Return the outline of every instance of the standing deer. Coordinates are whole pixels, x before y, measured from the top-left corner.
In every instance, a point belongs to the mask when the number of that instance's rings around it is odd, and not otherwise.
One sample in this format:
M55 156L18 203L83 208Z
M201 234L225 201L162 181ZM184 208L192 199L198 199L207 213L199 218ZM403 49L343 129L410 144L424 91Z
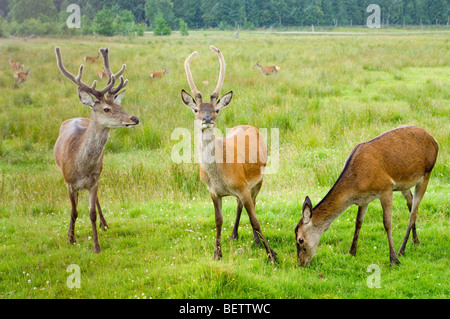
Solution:
M89 61L92 62L96 62L99 58L100 57L99 52L96 57L93 57L85 56L84 59L85 62Z
M153 79L158 79L163 77L167 74L169 73L168 68L164 68L164 71L162 72L150 72L150 77Z
M259 70L265 75L277 74L280 69L280 67L278 66L260 66L259 61L252 67Z
M219 81L216 88L211 95L211 102L202 102L202 96L195 86L190 69L190 60L199 53L194 51L185 61L185 67L187 78L193 97L183 89L180 94L185 105L192 109L197 123L202 123L196 128L199 130L200 176L202 180L207 186L214 205L216 229L216 238L214 256L215 260L222 258L221 241L221 230L223 221L222 208L222 196L236 196L238 205L236 219L231 238L235 240L238 236L238 228L242 207L246 208L253 230L255 244L260 244L260 238L271 261L277 261L276 254L269 245L263 235L255 213L255 201L261 187L263 179L263 174L267 161L267 150L264 140L255 127L243 125L232 128L224 139L215 138L214 127L220 110L224 108L232 101L232 91L228 92L219 99L219 95L223 85L225 73L225 63L222 53L213 46L209 47L218 57L220 65Z
M102 71L98 72L97 75L99 79L104 79L102 78L107 77L107 74L104 68L102 68Z
M70 224L68 234L68 242L75 243L74 229L77 215L78 192L84 189L89 190L89 214L93 229L93 251L97 253L101 251L98 241L96 222L96 205L100 218L100 227L106 231L107 224L103 216L97 193L99 176L101 172L104 153L104 147L108 139L110 128L133 127L139 123L139 119L123 110L120 104L126 90L119 93L127 84L129 80L123 80L122 74L126 67L125 63L117 74L111 73L108 48L99 50L102 55L106 72L109 79L105 88L101 90L96 89L96 80L90 87L81 80L84 66L80 65L78 77L67 71L63 64L60 48L55 48L57 64L62 74L78 86L78 93L81 103L92 108L91 118L76 118L67 120L62 123L57 141L54 147L54 155L55 161L65 179L72 208ZM120 84L114 88L115 81L120 76Z
M410 233L412 229L414 243L419 243L416 232L415 223L419 205L425 193L431 173L436 161L438 150L438 145L434 138L421 128L413 126L402 126L382 134L370 141L356 145L346 160L343 170L332 188L314 209L308 196L305 200L302 209L302 216L295 230L298 262L304 266L309 264L315 252L322 234L329 228L333 221L351 205L358 205L358 210L354 236L350 251L351 255L356 255L358 236L369 203L376 198L380 200L383 212L383 223L388 237L390 256L390 265L400 263L395 252L392 236L391 222L393 199L393 191L401 191L407 202L410 214L406 235L397 255L403 255ZM415 185L414 196L409 190Z
M18 62L16 62L12 61L12 57L11 55L8 59L10 65L12 69L12 70L17 71L22 71L24 69L24 65Z
M25 72L21 71L14 74L14 88L18 87L18 84L21 83L25 83L29 74L30 74L31 69L27 69Z

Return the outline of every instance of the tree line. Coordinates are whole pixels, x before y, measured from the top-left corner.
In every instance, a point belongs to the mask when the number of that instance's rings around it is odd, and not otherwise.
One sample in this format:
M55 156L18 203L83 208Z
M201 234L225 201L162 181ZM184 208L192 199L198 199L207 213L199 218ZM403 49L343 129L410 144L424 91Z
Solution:
M450 8L448 0L118 0L114 1L96 0L0 0L0 35L23 35L31 32L39 35L72 33L113 35L118 34L143 34L144 30L162 28L162 30L185 28L196 29L218 28L222 30L231 29L279 28L309 26L364 26L370 13L365 10L372 3L380 5L381 26L398 25L449 25ZM69 14L65 11L71 2L81 7L81 30L67 30L66 21Z

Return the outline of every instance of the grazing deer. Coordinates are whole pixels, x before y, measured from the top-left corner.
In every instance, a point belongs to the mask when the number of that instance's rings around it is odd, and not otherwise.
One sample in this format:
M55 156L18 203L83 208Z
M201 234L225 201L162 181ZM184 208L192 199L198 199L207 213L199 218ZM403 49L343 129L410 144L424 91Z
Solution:
M168 68L164 68L164 71L162 72L150 72L150 77L153 79L158 79L163 77L167 74L169 73Z
M103 70L97 73L99 79L101 79L108 76L107 75L107 74L104 68L101 69Z
M89 61L92 62L96 62L99 58L100 57L99 52L96 57L91 57L85 56L84 59L85 62Z
M219 95L223 85L225 73L225 63L222 53L213 46L209 48L219 57L220 69L218 84L211 96L211 102L202 102L202 96L195 86L190 69L190 60L198 54L195 50L185 61L185 68L189 85L194 97L189 94L184 90L181 91L181 97L184 103L194 112L196 123L202 123L196 127L199 131L200 177L207 186L214 205L216 228L216 237L214 259L222 259L221 240L221 230L223 221L222 208L222 196L236 196L238 205L236 219L231 238L235 240L238 236L237 232L242 208L246 209L252 226L255 243L260 244L259 239L260 237L269 257L273 262L277 261L276 254L269 245L263 235L255 213L255 200L262 185L264 168L267 162L267 150L264 140L255 127L243 125L232 128L224 139L215 138L214 127L220 110L224 108L232 101L232 91L228 92L219 99Z
M11 55L8 59L9 61L10 67L11 65L12 70L17 71L22 71L24 69L24 65L18 62L16 62L12 61L12 57Z
M260 66L259 61L252 67L259 70L265 75L277 74L280 69L280 67L278 66Z
M346 161L342 172L332 188L319 204L313 207L309 197L304 200L302 211L302 217L295 229L298 262L302 265L308 265L314 254L322 234L329 228L333 221L351 205L358 205L358 210L354 236L350 251L351 255L356 255L358 236L369 203L376 198L380 200L383 212L383 222L388 238L390 254L390 265L400 263L395 252L392 236L391 222L393 199L393 191L401 191L407 202L410 214L406 235L397 255L403 255L412 228L414 243L419 243L415 227L418 208L427 187L431 172L435 164L438 151L438 145L434 138L421 128L413 126L402 126L382 134L370 141L358 144L351 152ZM414 196L409 190L415 185Z
M14 88L17 88L19 83L25 83L29 74L31 69L27 69L25 72L21 71L14 74Z
M106 72L109 79L105 88L101 90L96 89L96 80L90 87L81 80L84 66L80 65L78 77L67 71L63 64L60 48L55 48L57 64L62 74L68 78L78 86L78 93L81 103L90 107L92 111L90 119L86 118L76 118L67 120L62 123L57 141L54 147L54 156L56 164L62 173L66 182L69 196L72 207L70 224L68 234L68 242L75 243L74 229L77 215L78 192L84 189L89 191L90 218L93 229L93 252L100 253L96 224L96 205L100 218L100 227L106 231L107 225L102 213L97 193L99 176L101 172L104 153L104 147L108 139L110 128L133 127L139 123L139 119L123 110L120 104L126 90L119 93L127 84L129 80L123 80L122 74L126 67L125 63L117 74L111 73L108 48L99 50L102 55ZM120 84L114 88L115 81L120 76Z

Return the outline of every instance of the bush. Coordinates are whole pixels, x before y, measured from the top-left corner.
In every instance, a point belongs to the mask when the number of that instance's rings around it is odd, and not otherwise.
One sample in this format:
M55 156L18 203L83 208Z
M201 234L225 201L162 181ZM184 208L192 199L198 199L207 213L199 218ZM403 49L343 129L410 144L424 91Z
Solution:
M188 36L188 31L186 22L181 18L179 20L179 31L182 36Z
M144 36L144 33L147 26L145 23L140 23L136 28L137 36Z
M101 35L109 36L113 36L115 34L116 30L116 25L114 11L108 7L104 6L102 10L99 11L96 15L94 19L94 28L95 32Z
M171 34L171 30L169 26L167 24L164 18L165 17L160 16L155 19L155 23L154 34L156 36L166 35L170 35Z

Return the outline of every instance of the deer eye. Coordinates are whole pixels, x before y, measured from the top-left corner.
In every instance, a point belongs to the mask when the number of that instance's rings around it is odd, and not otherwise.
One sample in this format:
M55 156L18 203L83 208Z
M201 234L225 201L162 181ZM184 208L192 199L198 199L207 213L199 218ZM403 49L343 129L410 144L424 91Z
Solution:
M197 113L198 111L198 109L194 109L194 112Z
M299 241L300 244L303 244L304 240L303 238L300 238Z
M219 109L218 110L217 108L216 113L219 113Z
M110 112L111 110L109 108L105 108L102 110L106 113Z

